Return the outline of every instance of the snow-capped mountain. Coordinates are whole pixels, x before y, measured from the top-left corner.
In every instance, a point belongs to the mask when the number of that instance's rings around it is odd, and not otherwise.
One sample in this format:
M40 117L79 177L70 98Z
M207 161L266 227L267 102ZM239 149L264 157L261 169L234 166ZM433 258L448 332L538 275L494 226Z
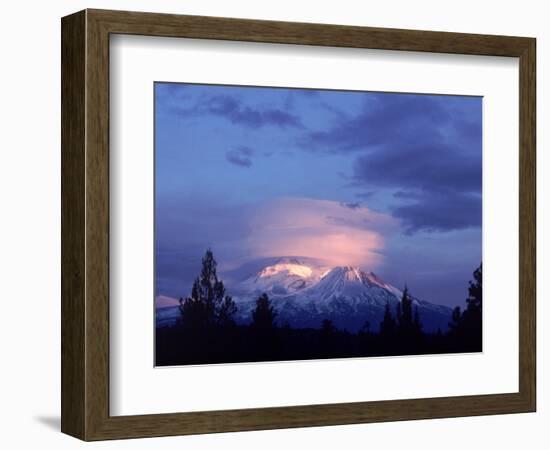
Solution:
M257 297L265 292L270 298L277 313L277 322L281 325L287 323L293 327L311 327L318 328L324 319L330 319L337 327L356 331L369 322L371 331L377 330L384 313L385 305L389 303L394 313L397 303L401 300L402 291L383 281L372 272L367 273L355 267L347 266L330 267L320 261L298 258L279 258L244 279L228 287L228 291L233 295L238 307L237 317L240 322L249 322ZM451 309L445 306L433 304L413 298L413 303L418 309L425 331L446 330L451 316Z
M268 264L242 281L232 286L232 290L241 296L260 295L265 292L271 297L284 296L297 293L314 285L319 282L324 275L330 270L330 267L317 260L310 259L306 261L295 258L287 257L289 258L278 258L272 264Z

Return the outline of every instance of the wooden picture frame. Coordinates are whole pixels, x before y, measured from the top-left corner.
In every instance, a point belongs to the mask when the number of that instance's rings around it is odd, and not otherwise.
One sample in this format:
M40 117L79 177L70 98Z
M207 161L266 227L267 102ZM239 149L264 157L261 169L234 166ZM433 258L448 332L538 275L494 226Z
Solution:
M497 36L344 26L99 10L85 10L63 18L62 28L62 408L61 427L63 432L84 440L114 439L390 421L525 412L536 411L536 334L535 329L536 243L535 76L535 38ZM519 264L519 391L515 393L298 406L129 416L109 416L109 35L118 33L139 35L375 49L515 57L519 58L520 175L519 230L520 253Z

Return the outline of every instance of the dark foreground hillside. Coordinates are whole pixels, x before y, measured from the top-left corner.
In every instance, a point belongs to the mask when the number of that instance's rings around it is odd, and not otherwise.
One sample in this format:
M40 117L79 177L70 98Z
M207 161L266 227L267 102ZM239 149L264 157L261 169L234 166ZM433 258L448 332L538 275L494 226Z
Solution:
M156 335L156 365L160 366L270 361L382 356L477 352L481 351L481 342L466 342L448 334L422 334L414 338L386 337L378 333L362 332L354 334L334 329L328 323L322 329L303 329L277 328L268 333L261 333L252 326L237 326L224 330L219 329L206 333L198 333L178 326L159 328Z

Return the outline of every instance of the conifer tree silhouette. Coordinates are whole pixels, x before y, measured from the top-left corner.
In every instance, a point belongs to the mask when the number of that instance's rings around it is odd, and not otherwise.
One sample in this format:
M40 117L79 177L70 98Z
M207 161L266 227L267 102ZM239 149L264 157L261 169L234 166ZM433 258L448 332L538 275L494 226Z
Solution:
M252 325L256 328L265 330L275 328L275 318L277 314L274 309L270 300L267 294L263 293L256 301L256 306L252 313Z
M227 295L223 282L217 278L217 264L214 258L212 250L208 249L203 257L201 274L195 280L192 287L191 296L184 300L180 297L180 304L181 322L186 328L195 329L203 329L221 325L225 326L233 323L233 316L237 309L234 301L231 296Z
M482 264L473 272L473 280L469 282L468 297L466 301L467 305L461 317L461 325L463 328L466 336L467 344L473 349L481 350L482 332Z
M459 347L465 351L481 351L482 347L482 264L473 272L473 280L469 281L468 296L466 300L466 307L462 312L459 306L454 308L451 320L449 324L449 336L457 349Z
M414 329L413 314L413 303L412 299L409 294L407 286L405 286L402 296L401 302L397 305L398 311L397 318L398 316L397 327L399 334L405 337L410 337Z
M396 326L396 322L391 312L391 307L388 301L385 306L385 310L382 322L380 324L380 333L383 338L387 339L393 337L395 330Z
M460 306L457 306L453 309L451 317L451 322L449 322L449 334L453 335L457 335L459 332L462 313Z

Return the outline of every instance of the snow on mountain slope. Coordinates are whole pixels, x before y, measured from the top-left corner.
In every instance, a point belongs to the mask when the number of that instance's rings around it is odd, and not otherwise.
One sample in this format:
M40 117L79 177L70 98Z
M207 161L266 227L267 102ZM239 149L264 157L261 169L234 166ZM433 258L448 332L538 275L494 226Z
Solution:
M237 314L239 321L245 322L249 321L258 296L265 292L270 297L278 314L277 321L281 324L287 323L294 327L318 327L323 319L332 319L336 326L357 332L367 321L373 330L377 329L384 312L385 306L388 302L395 313L396 304L401 300L402 291L386 283L373 273L367 273L353 266L329 267L320 263L305 262L299 258L282 258L267 266L233 287L234 296L238 309ZM451 312L450 308L415 299L413 303L418 309L426 331L445 330L450 319Z
M313 300L317 299L319 305L325 305L333 300L337 298L345 298L355 301L364 301L368 303L383 306L388 302L394 302L401 297L401 292L394 288L394 292L390 291L384 283L380 282L378 278L373 274L368 274L356 268L349 266L335 267L325 274L316 285L306 292L304 292L304 297Z
M283 257L266 259L257 264L247 265L234 271L223 278L228 294L232 295L237 305L236 320L241 323L249 323L258 297L265 292L269 296L277 313L276 319L279 325L287 324L296 328L318 328L324 319L331 319L336 327L354 332L362 328L367 321L372 331L377 331L384 314L386 304L390 304L394 315L398 304L402 297L402 291L387 283L371 272L365 272L355 267L349 266L331 267L324 262L310 258ZM413 298L413 305L417 307L425 331L447 330L451 315L451 308ZM171 325L180 315L176 299L165 297L158 297L156 310L157 326Z
M329 269L321 263L309 261L306 263L296 258L280 258L273 264L265 267L256 273L235 286L235 290L242 293L246 296L252 295L266 293L270 296L283 296L296 293L302 290L310 287L319 282L322 275Z

